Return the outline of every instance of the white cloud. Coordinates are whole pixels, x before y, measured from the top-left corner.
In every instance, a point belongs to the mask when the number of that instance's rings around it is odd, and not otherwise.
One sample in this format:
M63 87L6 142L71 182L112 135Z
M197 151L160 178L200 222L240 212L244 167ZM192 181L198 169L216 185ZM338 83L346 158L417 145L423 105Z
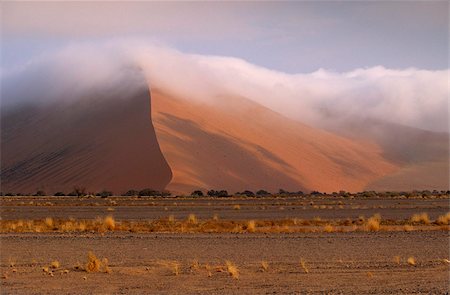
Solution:
M3 95L5 103L26 99L60 99L79 96L84 91L107 85L120 85L123 79L135 80L136 72L129 69L137 67L144 71L152 87L158 87L187 99L197 99L211 103L225 99L227 95L237 95L249 98L288 117L316 126L325 126L344 118L355 116L367 117L435 131L448 131L448 70L432 71L411 68L399 70L385 68L381 66L341 73L321 69L309 74L288 74L274 71L250 64L243 60L229 57L190 55L166 47L151 45L135 40L116 41L109 42L72 45L55 54L38 57L22 68L5 71L2 76L4 88Z

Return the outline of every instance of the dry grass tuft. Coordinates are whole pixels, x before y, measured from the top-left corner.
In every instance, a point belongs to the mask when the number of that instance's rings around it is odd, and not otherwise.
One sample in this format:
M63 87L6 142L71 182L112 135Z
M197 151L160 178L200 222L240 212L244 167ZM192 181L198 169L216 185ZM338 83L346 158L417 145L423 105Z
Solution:
M198 271L200 268L200 264L197 259L194 259L190 265L190 269L194 271Z
M407 260L407 263L412 266L415 266L416 264L415 258L411 256L411 258L410 256Z
M424 212L419 214L415 214L410 218L411 222L417 223L430 224L430 222L429 217L427 213Z
M393 260L397 265L399 265L401 260L400 256L395 256L394 255Z
M108 264L109 262L107 258L103 258L102 263L104 270L104 272L109 274L109 273L113 272L112 271Z
M176 220L174 215L170 215L168 218L168 222L171 224L173 224L177 221Z
M380 230L380 227L381 217L379 214L375 214L375 215L367 219L367 220L365 224L365 228L367 231L371 231L375 232Z
M304 271L305 273L309 273L309 269L307 268L305 260L302 258L300 260L300 265Z
M373 276L374 276L372 272L368 271L370 272L367 272L367 277L369 278L373 278Z
M449 212L444 215L438 217L436 221L437 224L442 225L448 225L450 221L450 212Z
M334 227L332 225L328 224L326 226L325 224L323 231L329 233L334 232Z
M173 275L178 276L180 273L181 268L181 264L180 263L176 261L165 260L161 260L156 263L163 267L169 270Z
M241 208L242 207L238 204L237 204L233 206L233 209L236 210L240 210Z
M110 215L105 218L103 222L106 229L109 230L113 231L116 227L116 224L114 218Z
M15 260L16 259L14 259L10 257L9 256L8 261L9 267L14 267L16 263Z
M253 220L251 220L247 222L246 228L247 232L248 232L252 233L256 231L256 222Z
M261 268L263 272L267 272L269 267L269 265L267 261L261 261Z
M175 261L175 262L172 263L172 273L176 276L178 276L180 273L180 263L179 263Z
M89 252L88 255L88 261L86 265L85 270L88 272L97 272L100 270L101 262L92 252Z
M53 219L50 217L46 217L44 221L45 225L49 228L52 228L54 224Z
M228 261L225 261L226 269L230 276L235 279L239 279L239 271L236 265L235 265L230 261L226 260Z
M209 277L212 277L212 268L208 263L207 265L206 263L205 268L207 272L207 276Z
M51 267L54 269L56 269L60 267L60 265L59 261L55 260L51 262Z
M197 224L198 222L198 220L195 214L189 214L187 220L189 224Z

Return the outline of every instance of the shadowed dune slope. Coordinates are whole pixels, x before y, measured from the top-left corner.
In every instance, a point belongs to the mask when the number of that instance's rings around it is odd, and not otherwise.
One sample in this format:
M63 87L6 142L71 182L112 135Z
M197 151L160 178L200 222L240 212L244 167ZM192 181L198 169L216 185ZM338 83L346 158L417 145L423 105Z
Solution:
M216 99L214 104L202 103L195 100L171 96L160 89L152 89L152 116L155 129L161 149L172 170L173 178L167 189L178 192L188 192L194 189L226 189L232 192L247 189L264 189L276 192L279 188L291 190L311 190L330 191L341 190L356 191L364 189L367 184L397 170L396 166L388 162L382 155L382 150L376 145L347 139L322 130L313 128L287 118L256 103L241 97L227 97Z
M149 115L150 107L150 99L148 88L127 96L102 93L74 101L22 106L12 110L2 110L2 151L1 188L3 192L34 192L39 189L52 193L58 191L69 192L76 186L85 187L88 191L111 190L118 194L132 188L136 189L145 188L164 189L171 179L171 171L160 151Z

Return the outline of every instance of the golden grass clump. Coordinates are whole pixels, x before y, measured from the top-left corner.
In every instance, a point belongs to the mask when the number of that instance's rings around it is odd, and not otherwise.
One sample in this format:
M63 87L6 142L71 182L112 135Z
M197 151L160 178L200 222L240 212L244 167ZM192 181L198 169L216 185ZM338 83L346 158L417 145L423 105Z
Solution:
M190 267L190 269L194 271L198 271L200 268L200 264L197 259L194 259L191 264Z
M207 265L206 263L205 268L207 272L207 276L209 277L212 277L212 268L208 263Z
M233 209L236 210L240 210L241 208L242 207L238 204L237 204L233 206Z
M436 223L440 225L448 225L450 221L450 212L449 212L444 215L439 216L436 220Z
M235 279L239 279L239 270L236 265L232 263L233 262L227 260L226 262L225 260L226 269L230 276Z
M115 229L116 225L114 218L110 215L111 216L107 216L103 221L103 223L106 229L112 231Z
M365 224L365 228L367 231L371 231L376 232L374 231L379 231L380 229L381 216L379 214L375 214L375 215L367 219L366 223Z
M9 267L14 267L16 263L15 260L16 259L14 259L10 257L9 256L8 261Z
M415 266L416 264L415 258L411 256L411 258L410 256L407 260L407 263L412 266Z
M334 227L332 225L328 224L327 223L324 227L324 232L330 233L334 231Z
M267 261L261 261L261 268L263 272L267 272L269 267L269 265Z
M102 263L104 270L105 273L111 273L112 271L108 264L108 262L109 262L107 258L103 258Z
M174 224L176 220L174 215L170 215L168 218L168 221L170 224Z
M158 264L163 267L169 270L173 275L178 276L180 273L181 266L179 262L175 261L165 260L160 260L162 261L158 261Z
M393 258L394 264L395 262L398 266L399 265L401 260L400 256L394 256Z
M427 213L424 212L419 214L415 214L410 218L411 222L417 223L430 224L430 222L429 217Z
M172 273L176 276L178 276L180 272L180 264L177 262L173 262L172 265Z
M198 220L195 214L189 214L187 219L188 223L193 224L197 224L198 222Z
M246 228L247 232L248 232L252 233L256 231L256 222L253 220L251 220L247 222Z
M51 262L51 267L54 269L56 269L60 267L60 265L59 261L55 260Z
M305 273L309 273L309 269L307 268L305 260L302 258L300 260L300 265L304 271Z
M46 217L44 221L45 225L49 228L52 228L54 224L53 219L50 217Z
M86 265L85 270L88 272L99 272L102 264L100 260L91 252L89 252L88 255L88 261Z

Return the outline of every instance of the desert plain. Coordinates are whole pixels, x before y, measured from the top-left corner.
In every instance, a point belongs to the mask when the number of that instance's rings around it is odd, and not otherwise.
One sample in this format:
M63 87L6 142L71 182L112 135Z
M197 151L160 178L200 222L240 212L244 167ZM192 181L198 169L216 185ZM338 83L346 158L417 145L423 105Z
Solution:
M236 197L221 198L199 197L169 198L153 197L1 197L1 294L88 294L306 294L444 294L449 292L449 195L444 195L408 198L404 197L350 197L340 196Z

